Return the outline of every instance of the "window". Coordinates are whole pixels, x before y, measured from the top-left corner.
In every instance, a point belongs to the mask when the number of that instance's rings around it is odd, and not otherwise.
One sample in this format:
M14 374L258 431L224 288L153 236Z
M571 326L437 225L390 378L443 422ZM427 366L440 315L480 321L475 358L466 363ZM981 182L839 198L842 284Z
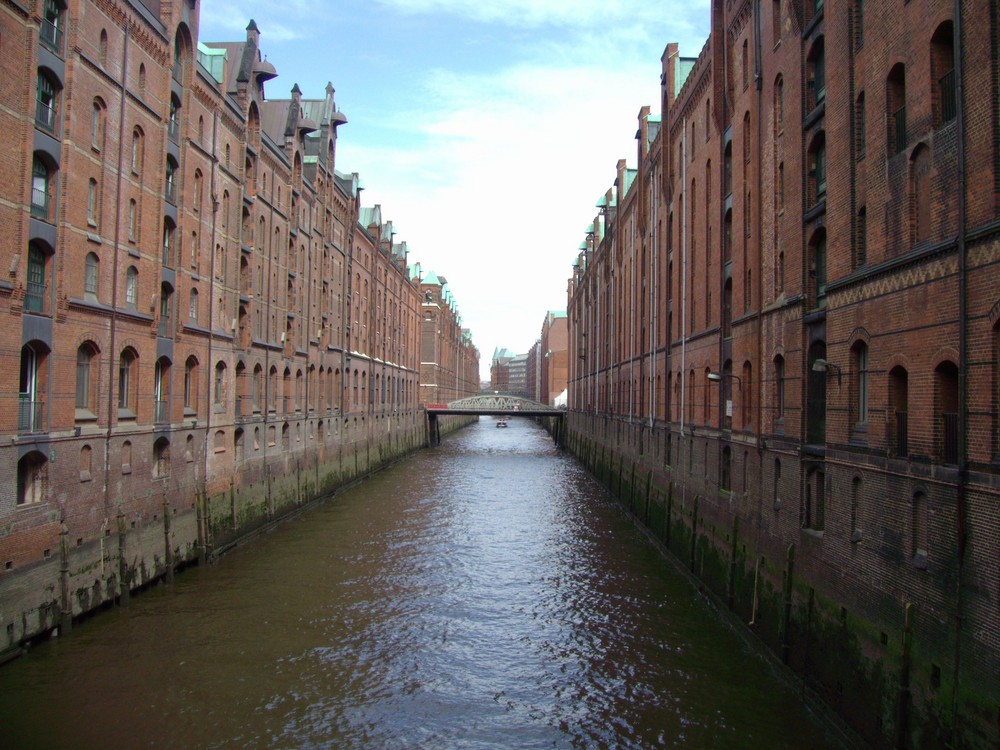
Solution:
M814 531L823 531L825 524L825 476L824 472L812 466L807 472L803 506L802 521L803 527Z
M153 448L153 474L154 478L164 477L169 475L170 461L170 444L166 437L160 437L155 442Z
M868 345L860 340L852 349L852 363L854 371L854 413L856 426L866 426L868 419L869 399L868 376Z
M169 218L165 218L163 228L162 260L162 264L167 267L172 267L172 256L174 233L175 229L173 223Z
M165 282L161 284L160 297L159 314L158 335L162 337L167 337L172 334L171 321L172 288Z
M135 199L130 199L128 209L128 235L129 241L135 243L138 237L138 219L139 221L137 206Z
M807 79L806 83L807 93L807 109L811 110L821 104L825 99L825 54L823 37L819 37L814 43L807 59Z
M852 543L860 542L862 537L858 520L860 500L862 495L862 478L855 476L852 481L851 494L850 521L851 535L850 539Z
M120 356L118 375L118 399L119 417L134 417L134 410L136 403L136 396L137 380L136 376L137 366L137 358L133 349L125 349ZM123 411L128 412L123 415Z
M917 567L925 568L927 564L928 544L928 502L926 494L919 490L914 493L912 505L912 548L913 562Z
M896 366L889 373L889 412L890 428L889 441L891 454L898 457L908 457L908 372L903 366Z
M32 173L31 212L33 216L49 222L50 216L51 190L51 180L52 174L47 163L36 153L33 158Z
M128 307L134 308L137 303L138 277L138 271L134 266L130 266L127 271L126 276L126 289L125 300Z
M214 389L213 394L215 407L220 407L224 406L225 400L225 381L226 365L220 361L215 368Z
M750 78L749 69L748 40L744 39L742 47L741 61L742 69L742 86L744 90L748 87Z
M720 490L727 492L731 490L731 473L732 453L731 449L728 445L722 448L721 459L720 484Z
M808 199L810 207L817 204L826 199L826 167L825 134L821 132L816 135L811 145L808 156Z
M134 128L132 136L131 169L132 173L136 175L141 174L142 169L143 151L143 134L140 128Z
M935 127L939 127L955 119L957 112L956 107L957 103L955 73L954 69L953 26L952 21L946 21L939 26L931 40L931 79L932 101Z
M172 94L170 98L167 126L167 130L168 136L171 140L176 141L179 130L179 123L180 103L176 96Z
M889 157L904 151L907 143L906 120L906 99L905 66L901 63L897 63L891 70L887 80L886 105L886 116L888 128L887 139L887 148Z
M189 356L185 363L183 385L183 406L185 411L185 415L192 415L197 413L197 380L198 360L193 356Z
M87 212L87 222L90 227L97 227L98 187L97 181L91 177L88 183Z
M92 110L91 135L91 144L93 149L100 151L103 146L104 141L106 114L106 109L102 100L98 98L94 100Z
M193 288L190 290L189 303L189 320L194 323L196 323L198 318L198 293L197 289Z
M176 187L177 165L172 156L168 156L166 161L165 182L164 190L166 199L171 203L176 203Z
M48 255L44 249L36 243L31 243L29 247L27 268L26 291L24 302L24 310L30 312L43 312L45 308L46 274Z
M64 34L65 12L64 6L55 0L44 0L42 19L40 30L40 39L46 46L61 54Z
M85 257L84 292L85 298L96 301L98 298L99 258L95 253L91 252Z
M155 362L154 373L154 422L159 424L169 422L169 396L170 360L165 357L161 357Z
M826 270L826 246L825 231L821 229L817 231L809 245L809 272L810 280L809 296L813 307L821 307L825 302Z
M138 88L140 92L144 92L146 85L146 70L144 64L141 63L139 67L138 76Z
M92 377L96 360L94 347L87 341L78 348L76 366L76 394L75 409L80 410L85 410L92 415L95 410L95 391L96 379Z
M855 106L855 153L858 160L863 159L865 155L866 145L866 124L865 101L865 95L862 91L857 98Z
M202 195L203 191L202 182L202 174L200 170L195 170L194 177L194 185L192 210L195 212L199 212L202 201Z
M43 454L37 451L32 451L18 461L17 470L16 504L20 506L41 503L44 499L45 480L47 475L47 459Z
M199 249L199 238L197 232L193 231L191 236L190 255L190 262L191 268L196 269L198 268Z
M785 415L785 363L782 355L777 355L774 361L775 395L775 412L777 420L783 420Z
M108 43L108 37L106 29L101 29L99 40L99 62L102 67L107 67Z
M959 434L958 413L959 407L958 368L953 362L945 360L934 370L935 454L942 463L954 465L958 463L959 455Z

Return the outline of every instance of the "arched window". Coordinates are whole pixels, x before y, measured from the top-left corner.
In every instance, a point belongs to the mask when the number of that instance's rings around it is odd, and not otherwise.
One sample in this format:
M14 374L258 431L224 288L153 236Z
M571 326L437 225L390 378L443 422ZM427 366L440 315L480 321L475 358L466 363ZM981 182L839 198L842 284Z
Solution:
M810 467L807 472L803 505L802 521L803 527L815 531L823 531L825 526L825 472L815 467Z
M31 211L32 215L45 221L51 221L50 208L52 204L52 179L54 175L54 171L40 155L36 153L33 158L32 169Z
M731 475L732 453L730 446L727 445L722 448L721 457L720 484L720 490L727 491L731 491Z
M146 87L146 72L145 65L141 63L139 67L138 76L138 88L140 92L144 92Z
M98 191L98 184L96 179L90 178L88 182L87 205L87 225L95 229L98 225L98 208L99 204Z
M806 83L807 95L806 110L810 111L825 101L825 59L824 38L821 36L815 40L807 58Z
M958 412L959 408L958 367L952 362L947 360L939 364L934 373L935 449L935 453L941 462L947 464L957 464L959 459L959 447Z
M141 174L144 153L144 135L141 128L137 127L133 129L132 138L131 165L131 170L133 174L137 175Z
M824 229L820 229L813 236L808 247L809 259L809 295L810 307L815 308L825 305L826 269L827 264L826 251L826 233Z
M126 276L126 283L125 298L126 306L134 309L137 303L138 287L138 272L135 266L131 266L127 269Z
M193 355L188 357L185 363L183 387L183 406L185 411L185 415L193 415L197 413L198 401L197 393L198 383L198 360Z
M99 98L95 98L92 107L91 136L91 142L92 148L99 151L103 148L105 132L106 116L106 107L103 101Z
M47 458L41 453L37 451L32 451L18 461L17 470L16 504L20 506L36 504L43 502L45 495L45 487L47 476Z
M63 45L65 17L65 5L57 0L44 0L42 18L40 29L40 39L44 44L57 53L62 53Z
M194 185L192 201L192 210L197 213L200 209L203 197L203 185L202 174L200 170L196 169L194 173Z
M77 411L77 418L86 417L93 418L96 408L96 347L90 342L85 342L78 347L76 366L76 396L75 407Z
M813 206L826 199L826 163L825 132L818 132L811 142L807 159L808 173L807 189L808 187L807 201L809 206Z
M189 303L189 320L193 323L197 323L198 317L198 291L195 287L190 290Z
M135 199L130 199L128 207L128 238L130 242L134 243L138 242L140 225L139 224L140 220L137 204Z
M99 258L95 253L91 252L85 256L84 279L84 297L95 302L98 298L99 264Z
M891 453L898 457L906 457L908 453L908 372L903 366L895 366L889 373L889 404L890 408L889 417L890 425L889 444Z
M175 94L171 94L170 99L167 126L168 137L172 140L176 142L179 131L180 119L180 111L181 105L180 101Z
M168 268L173 266L173 252L175 228L173 222L169 217L165 217L163 223L162 261L162 264Z
M25 311L40 313L45 312L47 305L47 268L51 253L40 242L31 242L28 249L26 286L23 306Z
M748 40L744 39L742 47L741 62L742 86L744 90L748 87L750 78L748 46Z
M226 383L225 379L226 373L226 366L224 362L220 361L216 364L215 370L213 400L216 407L224 407L225 403L226 389Z
M106 29L102 28L99 37L99 61L102 67L107 67L108 43L108 37Z
M89 445L85 445L80 448L79 463L79 473L80 481L91 481L92 459L92 450Z
M785 363L784 359L781 355L777 355L774 360L774 408L777 421L783 421L785 414Z
M165 185L164 191L166 200L171 203L176 203L176 188L177 164L173 157L168 155L166 160Z
M905 66L901 63L897 63L891 70L887 78L886 87L886 118L888 126L887 141L887 152L890 157L905 150L907 142L906 113L906 97Z
M118 373L118 397L119 419L126 418L133 418L137 402L138 370L138 359L134 349L127 348L120 354Z
M58 115L59 95L59 88L54 77L48 71L39 69L36 80L36 104L35 121L37 125L51 132L55 130Z
M170 465L170 441L165 437L160 437L154 442L153 451L153 478L165 477L169 475Z
M159 357L156 362L154 368L154 423L164 423L169 421L169 390L171 362L167 357Z
M779 74L776 79L774 85L774 131L776 135L783 131L784 109L783 84L783 76Z
M867 427L869 408L869 399L868 346L864 341L859 341L852 347L851 354L852 373L853 379L853 412L855 427Z
M953 23L947 20L938 27L931 39L931 81L932 101L935 127L939 127L955 119L957 112L957 103L954 64L954 38Z
M252 390L252 403L254 412L259 412L262 401L262 383L263 373L261 365L256 364L253 371Z

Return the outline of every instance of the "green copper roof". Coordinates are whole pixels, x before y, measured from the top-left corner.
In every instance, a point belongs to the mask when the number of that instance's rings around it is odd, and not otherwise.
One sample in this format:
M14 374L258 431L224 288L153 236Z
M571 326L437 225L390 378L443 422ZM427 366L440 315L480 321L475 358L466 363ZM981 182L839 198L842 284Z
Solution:
M679 92L694 68L698 58L684 57L680 57L675 68L675 92Z
M427 271L426 276L423 278L422 283L432 285L436 285L441 286L440 282L437 276L434 271Z
M227 53L225 48L211 48L199 42L197 46L198 50L198 61L212 76L220 85L223 81L224 65Z
M622 185L622 195L627 194L635 180L638 174L638 169L626 169L624 172L624 185Z

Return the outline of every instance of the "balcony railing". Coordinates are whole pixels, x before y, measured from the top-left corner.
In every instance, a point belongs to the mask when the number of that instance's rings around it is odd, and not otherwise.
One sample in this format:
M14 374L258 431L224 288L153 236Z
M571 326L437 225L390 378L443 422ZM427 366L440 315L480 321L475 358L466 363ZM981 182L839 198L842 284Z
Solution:
M31 399L30 394L26 393L19 393L18 416L18 431L21 433L35 433L44 431L44 404L42 401Z
M56 109L54 105L38 99L36 102L36 124L50 131L54 130L55 126Z
M957 116L955 73L952 69L939 79L939 83L941 120L942 124L950 121Z
M157 332L159 336L164 338L169 337L170 333L170 321L169 317L161 317L159 321L158 328Z
M43 220L48 221L49 215L49 209L50 195L47 189L41 188L33 187L31 197L31 211L32 215Z
M40 28L40 40L50 48L57 52L62 52L62 31L56 23L46 19L42 21Z
M171 141L176 143L177 141L179 129L179 122L175 119L169 119L167 125L167 133L168 137Z
M26 291L24 301L23 310L30 312L43 312L44 308L45 293L46 287L45 283L28 281L26 284Z
M905 105L895 111L892 116L893 120L893 153L898 154L905 150L907 141L906 136L906 109Z
M958 464L958 437L959 433L958 426L958 413L941 413L942 425L942 461L946 464Z
M169 421L168 405L168 401L164 400L154 400L154 423L159 424L165 423Z
M899 457L906 457L908 454L908 415L906 411L895 411L895 426L894 443L893 447L895 455Z

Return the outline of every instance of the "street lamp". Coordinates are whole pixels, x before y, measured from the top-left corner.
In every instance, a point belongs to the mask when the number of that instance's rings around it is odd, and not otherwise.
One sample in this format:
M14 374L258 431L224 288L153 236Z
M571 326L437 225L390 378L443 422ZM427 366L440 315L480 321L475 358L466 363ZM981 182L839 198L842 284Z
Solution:
M841 368L834 363L827 361L826 359L818 358L812 363L811 370L814 372L830 374L829 373L831 369L836 372L838 383L838 387L841 383Z
M740 377L734 374L730 373L709 372L707 376L709 381L716 382L720 382L725 378L730 378L734 379L738 382L739 388L742 392L742 382Z

